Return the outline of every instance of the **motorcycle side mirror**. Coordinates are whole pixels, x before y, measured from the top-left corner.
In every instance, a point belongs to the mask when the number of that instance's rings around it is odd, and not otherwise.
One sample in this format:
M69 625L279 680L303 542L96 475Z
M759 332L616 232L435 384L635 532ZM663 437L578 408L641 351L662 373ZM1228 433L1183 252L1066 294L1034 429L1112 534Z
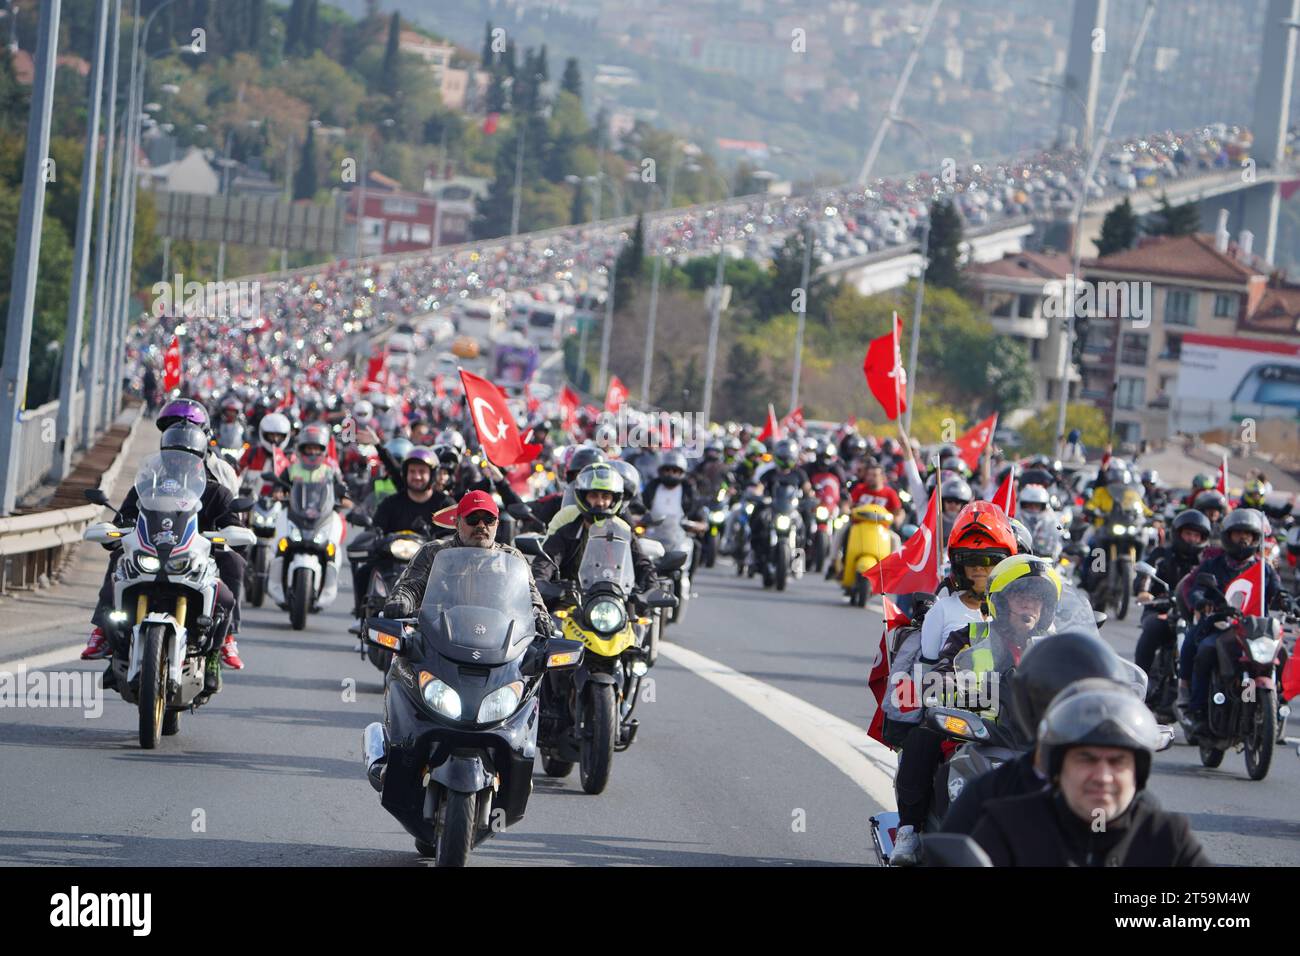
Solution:
M1102 611L1094 611L1094 620L1095 626L1099 629L1104 626L1108 619L1108 615Z
M933 727L946 737L973 742L985 742L990 737L982 719L971 712L955 708L936 707L931 709L928 715Z
M370 516L363 514L350 513L348 516L348 523L353 526L361 528L369 528L373 526L373 522Z
M660 572L672 572L681 569L686 563L689 557L687 553L683 551L674 551L655 561L655 569Z
M651 608L674 608L678 606L678 600L676 597L656 588L648 592L645 596L644 603Z
M100 488L86 488L83 493L85 498L91 502L106 507L111 507L108 497Z
M585 648L582 642L561 638L550 638L546 643L546 669L566 669L576 667L582 662Z
M506 509L510 515L522 521L535 520L531 510L527 504L521 502L517 502L508 505Z
M399 656L403 656L407 648L407 642L404 625L399 621L380 618L366 618L363 624L363 635L366 643L387 649Z
M521 535L515 538L515 547L522 553L531 557L542 557L544 554L541 538L533 535Z
M230 505L230 511L237 513L246 513L254 508L255 502L253 498L241 496L235 498Z
M993 863L981 846L970 836L963 834L934 833L921 835L921 867L992 867Z

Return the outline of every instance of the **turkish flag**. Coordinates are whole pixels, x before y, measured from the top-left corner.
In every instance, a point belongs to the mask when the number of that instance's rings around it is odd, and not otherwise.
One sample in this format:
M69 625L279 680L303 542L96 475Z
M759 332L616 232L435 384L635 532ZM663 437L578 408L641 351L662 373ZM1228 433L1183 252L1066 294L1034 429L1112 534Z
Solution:
M495 466L502 468L534 460L543 448L541 444L524 444L508 406L505 394L490 381L461 369L460 373L469 410L486 457Z
M888 685L890 671L887 644L888 625L882 631L880 642L868 679L868 687L875 702L875 710L867 732L869 737L883 743L883 723L884 715L883 704Z
M535 413L540 406L541 402L532 395L530 386L526 384L524 390L527 411L529 415Z
M605 411L615 413L626 401L629 393L626 387L617 376L612 376L609 383L605 400Z
M1009 518L1015 518L1017 506L1016 467L1013 463L1008 470L1005 478L992 499L991 503L1000 507Z
M566 431L572 429L575 420L576 412L581 403L580 397L569 385L565 384L562 389L558 401L562 422L562 426Z
M872 340L866 353L863 368L870 391L882 407L888 419L896 420L900 413L906 411L906 373L902 365L899 344L901 333L901 321L895 312L893 328L890 333Z
M938 484L932 493L925 516L920 527L899 551L888 556L868 572L874 588L878 593L903 594L917 591L935 592L941 579L940 570L943 542L939 539L938 525Z
M1265 584L1266 580L1265 563L1258 559L1241 574L1228 583L1223 592L1228 603L1238 608L1242 614L1255 617L1262 617L1266 615Z
M169 392L179 387L181 383L181 373L182 365L181 352L178 337L174 336L164 354L164 368L163 385L164 391Z
M1226 454L1224 454L1218 472L1217 490L1226 497L1228 496L1228 484L1229 480L1228 471L1228 459Z
M485 135L493 135L497 130L500 117L500 113L492 112L487 114L484 120L482 130Z
M998 414L996 412L970 429L955 442L961 457L971 471L976 471L978 467L978 462L989 442L996 428Z
M382 350L373 352L369 360L367 370L366 381L378 383L382 381L385 377L385 366L386 350Z
M882 595L883 616L887 630L892 630L900 626L906 626L912 624L911 620L888 595Z
M772 405L769 402L767 413L767 417L765 425L763 429L758 436L759 442L765 442L770 439L775 440L779 440L782 436L782 429L776 418Z
M783 430L787 431L792 427L803 429L805 424L802 413L802 408L801 406L791 411L786 417L782 418L780 424Z

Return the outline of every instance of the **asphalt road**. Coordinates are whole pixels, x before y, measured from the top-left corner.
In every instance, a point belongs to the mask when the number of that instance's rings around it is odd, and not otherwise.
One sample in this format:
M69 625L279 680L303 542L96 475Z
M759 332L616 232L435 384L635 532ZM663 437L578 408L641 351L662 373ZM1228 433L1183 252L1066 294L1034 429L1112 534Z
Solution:
M641 732L630 750L616 755L610 786L602 796L584 795L574 774L561 782L538 775L526 818L474 851L473 865L852 865L872 862L867 817L888 800L889 764L862 733L872 710L865 677L881 631L878 613L848 608L819 576L807 576L779 595L721 565L701 575L685 621L674 629L640 706ZM345 589L333 609L312 618L305 632L291 631L285 611L248 609L241 647L248 669L227 675L224 691L151 753L138 749L134 709L110 692L97 719L71 709L0 710L0 767L4 768L4 799L0 803L0 863L15 864L183 865L426 865L362 776L361 729L381 712L381 676L354 650ZM1202 769L1195 751L1180 744L1157 757L1152 787L1166 806L1187 814L1216 862L1283 865L1300 863L1300 814L1292 797L1300 777L1295 748L1278 748L1271 776L1257 784L1245 778L1242 757L1230 753L1219 770ZM1136 635L1132 623L1110 622L1103 632L1127 655ZM55 668L100 671L104 666L67 663Z

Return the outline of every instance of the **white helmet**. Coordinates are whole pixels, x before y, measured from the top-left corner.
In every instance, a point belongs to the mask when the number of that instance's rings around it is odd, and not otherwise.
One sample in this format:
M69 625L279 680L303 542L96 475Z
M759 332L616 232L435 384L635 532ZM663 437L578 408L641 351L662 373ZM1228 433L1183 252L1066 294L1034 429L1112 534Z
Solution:
M367 423L374 418L374 406L368 401L363 399L355 403L352 414L355 421L360 425Z
M291 430L289 420L285 415L278 413L271 413L264 416L259 423L259 438L261 446L269 452L273 453L276 448L283 450Z
M1022 506L1028 504L1037 504L1047 508L1051 502L1046 488L1038 484L1029 484L1020 489L1019 502Z

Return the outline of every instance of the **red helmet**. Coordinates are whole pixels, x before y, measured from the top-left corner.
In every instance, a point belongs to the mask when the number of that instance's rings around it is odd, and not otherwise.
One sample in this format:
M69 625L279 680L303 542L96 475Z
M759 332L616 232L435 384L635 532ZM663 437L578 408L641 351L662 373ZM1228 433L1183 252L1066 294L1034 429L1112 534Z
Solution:
M967 504L957 515L948 542L949 553L964 551L1005 551L1007 557L1018 552L1014 531L1002 509L990 502L979 500ZM953 564L958 563L954 555Z

